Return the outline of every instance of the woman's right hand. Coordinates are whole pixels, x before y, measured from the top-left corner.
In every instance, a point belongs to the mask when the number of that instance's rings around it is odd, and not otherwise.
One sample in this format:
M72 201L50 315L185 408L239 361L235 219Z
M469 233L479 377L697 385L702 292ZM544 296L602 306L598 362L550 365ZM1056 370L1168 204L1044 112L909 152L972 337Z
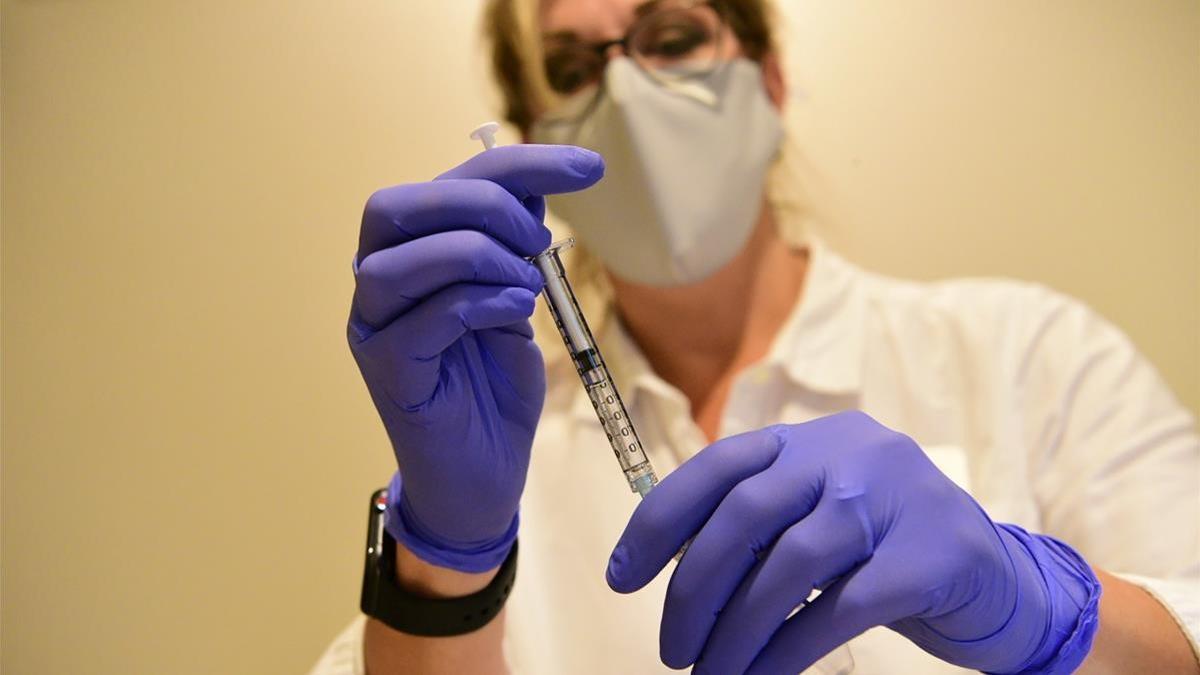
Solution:
M543 195L585 189L603 176L603 161L595 152L568 146L509 145L486 150L430 182L400 185L375 192L365 206L356 261L356 286L348 326L349 344L391 441L400 470L389 491L388 532L426 562L467 572L484 572L501 564L516 537L518 502L524 486L532 441L545 395L545 369L528 320L544 280L527 258L547 249L551 236L543 221L545 210Z

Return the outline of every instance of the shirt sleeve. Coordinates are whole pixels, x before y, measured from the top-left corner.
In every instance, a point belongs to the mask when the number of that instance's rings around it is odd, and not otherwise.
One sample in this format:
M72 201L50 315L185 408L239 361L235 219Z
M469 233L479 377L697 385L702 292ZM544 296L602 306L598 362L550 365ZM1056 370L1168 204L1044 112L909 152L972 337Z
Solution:
M327 648L318 661L309 672L309 675L365 675L363 648L363 634L366 617L360 614L339 634Z
M1200 637L1195 629L1200 623L1200 581L1192 579L1163 580L1122 573L1121 578L1144 589L1167 609L1188 640L1194 653L1200 658Z
M328 646L308 675L366 675L364 660L364 630L367 616L359 614ZM508 672L525 672L514 667L513 649L509 637L512 631L505 631L503 647Z
M1044 531L1075 546L1091 564L1136 583L1165 605L1185 630L1195 650L1200 627L1200 443L1193 417L1177 400L1152 365L1137 350L1126 335L1080 303L1044 289L1035 289L1024 307L1029 339L1015 370L1028 444L1033 453L1029 466Z

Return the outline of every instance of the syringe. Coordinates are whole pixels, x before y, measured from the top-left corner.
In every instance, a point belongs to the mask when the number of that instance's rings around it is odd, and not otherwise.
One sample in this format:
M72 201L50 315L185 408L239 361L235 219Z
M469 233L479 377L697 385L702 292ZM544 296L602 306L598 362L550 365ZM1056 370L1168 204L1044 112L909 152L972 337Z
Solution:
M574 245L574 238L553 243L546 251L531 259L545 278L544 297L595 411L605 431L611 446L632 490L643 497L657 484L658 480L582 313L579 308L559 256L559 252Z
M658 482L657 478L596 343L575 298L559 256L559 252L574 245L574 238L570 238L554 243L545 251L532 259L543 275L545 282L543 293L550 311L613 450L632 491L644 498ZM674 559L678 562L691 544L689 539L675 554Z
M545 280L544 295L546 302L619 463L632 490L643 497L657 484L658 480L649 461L574 295L559 257L560 251L574 245L573 237L553 244L545 251L531 259L542 273ZM487 150L495 146L494 136L500 125L494 122L486 122L471 132L470 137L481 141Z

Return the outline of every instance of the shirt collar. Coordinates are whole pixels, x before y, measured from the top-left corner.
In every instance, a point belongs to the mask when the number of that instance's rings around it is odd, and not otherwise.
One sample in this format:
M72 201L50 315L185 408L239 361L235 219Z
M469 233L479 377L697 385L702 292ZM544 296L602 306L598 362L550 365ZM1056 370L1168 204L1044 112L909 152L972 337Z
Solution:
M864 319L863 272L838 256L817 239L809 238L809 267L801 297L779 333L764 360L765 364L783 372L797 385L820 393L849 394L859 392L862 383L863 343Z
M762 362L767 368L781 373L798 386L823 394L851 394L859 391L862 383L864 301L860 290L863 272L836 255L817 239L810 237L808 244L809 266L802 293ZM672 407L687 407L686 400L679 391L656 374L645 356L614 314L604 321L598 342L618 391L622 392L626 406L632 408L641 396L649 396ZM581 395L575 399L575 413L590 417L594 414L587 396Z

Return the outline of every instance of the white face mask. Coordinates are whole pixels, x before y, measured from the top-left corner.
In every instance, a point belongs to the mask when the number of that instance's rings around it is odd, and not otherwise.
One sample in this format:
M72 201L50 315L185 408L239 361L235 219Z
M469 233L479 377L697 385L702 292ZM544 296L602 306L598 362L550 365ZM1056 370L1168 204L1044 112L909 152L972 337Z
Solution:
M606 161L606 176L594 187L577 193L548 196L548 205L571 225L576 235L617 277L635 283L665 287L704 280L732 259L746 243L759 215L766 172L782 141L782 122L766 95L759 64L740 58L723 64L707 76L683 82L658 82L627 58L619 57L607 64L602 92L585 118L572 123L539 122L530 130L533 142L577 145L599 152ZM595 94L584 93L566 105L586 103Z

